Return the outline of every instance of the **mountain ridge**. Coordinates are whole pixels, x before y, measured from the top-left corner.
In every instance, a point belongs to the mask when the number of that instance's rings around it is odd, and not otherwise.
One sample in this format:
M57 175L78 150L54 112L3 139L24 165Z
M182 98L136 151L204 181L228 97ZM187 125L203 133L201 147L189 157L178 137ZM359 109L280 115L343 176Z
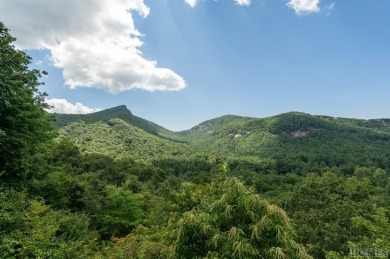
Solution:
M69 122L81 121L90 122L105 121L114 118L119 118L132 125L140 128L157 136L160 133L168 134L175 133L182 133L197 129L198 128L203 125L212 124L229 123L232 121L241 121L276 119L292 116L306 116L321 119L327 121L333 121L339 124L349 124L363 128L378 128L388 130L390 133L390 118L363 119L355 118L348 118L325 115L314 115L307 113L295 111L288 112L266 117L252 117L227 114L201 122L189 129L178 131L172 131L149 120L133 115L126 105L120 105L92 113L84 114L78 114L54 113L56 120L54 123L55 126L60 127L66 126Z
M142 129L151 134L156 135L166 134L171 131L155 123L145 119L136 116L128 109L126 105L120 105L115 107L92 113L86 114L55 114L55 119L54 125L58 127L63 127L72 122L79 121L84 121L90 123L101 121L107 121L114 118L119 118L131 125L135 126Z
M242 158L253 160L268 160L270 170L277 170L285 172L294 168L308 172L319 168L334 167L342 168L346 172L351 171L353 166L377 166L390 169L390 119L376 119L368 120L341 118L321 115L312 115L300 112L289 112L265 118L256 118L231 115L223 116L202 122L188 130L177 132L170 131L154 123L135 116L124 106L120 106L90 115L76 116L58 115L62 120L68 122L61 129L63 137L70 137L87 152L107 152L115 156L117 152L122 156L138 154L142 157L152 154L164 154L176 156L186 156L199 154L217 157L226 157L231 159Z

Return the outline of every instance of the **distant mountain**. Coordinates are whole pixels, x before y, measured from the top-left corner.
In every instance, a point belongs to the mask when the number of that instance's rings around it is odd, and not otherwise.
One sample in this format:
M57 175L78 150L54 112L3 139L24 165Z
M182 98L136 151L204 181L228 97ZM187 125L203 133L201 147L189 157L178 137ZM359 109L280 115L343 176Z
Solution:
M100 152L105 149L110 149L110 154L125 153L145 155L160 153L175 155L204 154L215 156L224 156L232 159L243 158L255 161L266 161L269 170L276 170L283 172L315 171L319 168L338 168L345 173L352 171L355 166L374 166L390 169L390 119L383 119L369 120L338 118L327 116L314 116L309 114L297 112L286 113L266 118L254 118L228 115L203 122L189 130L178 132L172 132L154 123L135 116L124 106L119 106L114 108L87 115L74 115L56 114L57 120L56 125L61 126L63 135L72 137L87 151L92 152L100 142Z
M170 131L152 122L133 115L130 110L129 111L125 105L121 105L119 106L97 112L88 114L55 114L56 122L55 120L54 125L58 127L63 127L72 122L83 121L87 123L93 123L101 121L107 121L114 118L118 118L133 126L137 127L146 131L154 135L157 135L170 133Z
M82 120L71 122L59 129L60 134L60 138L71 138L83 153L95 153L107 155L116 158L129 156L146 158L147 157L152 158L156 156L175 156L179 154L184 154L189 149L185 149L183 144L162 138L130 124L119 118L107 118L104 120L93 122L86 122Z
M199 150L203 150L216 155L224 155L228 157L250 157L258 159L270 159L276 163L275 167L279 171L303 170L308 171L323 168L342 167L345 172L352 171L354 166L375 166L383 168L390 168L390 119L365 120L338 118L326 116L315 116L308 114L295 112L291 112L267 118L250 118L234 116L225 116L204 122L187 131L180 133L182 138L191 143Z

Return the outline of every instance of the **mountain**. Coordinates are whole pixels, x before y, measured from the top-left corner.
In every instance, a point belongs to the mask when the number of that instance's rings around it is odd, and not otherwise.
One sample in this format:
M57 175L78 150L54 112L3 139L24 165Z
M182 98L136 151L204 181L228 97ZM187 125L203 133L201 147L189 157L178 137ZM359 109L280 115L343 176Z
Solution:
M136 127L119 118L106 118L105 120L93 122L78 121L74 122L70 122L59 130L60 134L60 138L68 138L72 139L82 152L89 153L94 153L108 155L115 158L130 156L135 157L173 156L179 153L185 153L184 144L165 139L150 133L138 127Z
M143 228L129 229L121 225L123 235L131 233L116 243L117 247L141 249L145 238L152 238L153 243L165 244L167 234L184 231L186 236L193 237L192 232L188 234L187 229L203 229L203 222L222 222L217 217L226 218L235 224L242 222L242 213L236 210L244 199L234 193L238 190L246 195L252 192L257 194L246 203L260 202L268 200L284 209L296 226L297 240L306 246L315 258L326 258L329 251L348 254L348 246L357 242L358 247L376 242L378 229L383 230L379 236L389 244L388 234L390 227L387 215L390 202L390 119L365 120L319 116L296 112L285 113L266 118L254 118L228 115L203 122L186 131L171 132L143 119L135 120L133 115L124 107L117 108L85 116L61 116L67 122L59 130L61 138L71 138L80 149L81 153L72 145L59 145L58 149L63 166L58 168L73 177L75 185L67 179L65 173L52 174L41 186L47 188L47 198L61 204L63 195L62 186L68 186L69 198L79 188L77 200L82 201L81 208L91 216L91 224L107 238L113 234L106 222L116 231L119 222L124 225L135 208L131 202L139 198L138 209L144 208L145 217L140 222ZM182 227L181 223L170 224L171 220L189 221L195 228ZM224 233L237 232L236 226L227 231L223 222ZM200 242L214 239L200 235ZM238 185L230 185L226 179L233 179ZM245 230L262 224L261 220ZM272 210L278 215L284 211ZM273 233L261 241L272 238ZM175 226L179 226L176 231L171 231ZM207 223L207 228L215 228ZM58 143L72 144L66 141ZM214 188L222 185L222 189ZM274 209L278 207L266 205Z
M172 132L152 122L133 115L124 104L116 107L89 114L55 114L55 120L54 125L60 128L60 138L69 137L80 147L82 151L89 153L97 153L109 155L113 157L133 156L142 157L160 155L173 155L184 152L183 144L176 140L172 140L167 137L172 134Z
M337 167L342 169L344 173L351 172L355 166L375 166L383 168L390 168L390 119L367 120L336 118L325 116L315 116L303 113L291 112L267 118L250 118L234 116L226 116L204 122L189 130L181 133L183 138L200 149L206 150L210 153L232 157L240 157L261 159L268 158L275 162L274 169L279 172L306 171Z
M165 134L169 133L170 131L152 122L133 115L130 110L129 111L125 105L121 105L119 106L97 112L88 114L55 114L56 120L53 124L58 127L63 127L67 125L72 122L81 121L88 123L93 123L101 121L107 121L113 118L117 118L121 119L127 123L131 125L141 129L154 135Z
M203 122L189 130L178 132L172 132L151 122L135 116L124 106L120 106L88 115L74 115L56 114L57 120L56 125L63 127L61 131L64 136L69 136L88 152L109 150L108 154L127 154L125 153L144 155L153 154L180 155L186 156L196 153L216 156L223 156L233 159L237 158L266 163L268 170L276 170L283 173L292 172L306 172L337 168L344 173L349 173L357 166L375 166L383 168L390 168L390 119L369 120L338 118L327 116L318 116L297 112L290 112L266 118L256 118L228 115Z

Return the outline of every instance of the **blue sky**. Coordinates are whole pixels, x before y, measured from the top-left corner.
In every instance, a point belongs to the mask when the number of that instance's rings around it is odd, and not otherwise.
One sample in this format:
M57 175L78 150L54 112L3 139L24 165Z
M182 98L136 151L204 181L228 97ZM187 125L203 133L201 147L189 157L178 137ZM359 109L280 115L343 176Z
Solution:
M155 122L171 130L187 129L205 120L227 114L257 117L264 117L290 111L299 111L308 113L343 117L364 118L390 117L390 29L390 0L356 0L352 1L328 0L257 0L247 1L219 0L188 1L180 0L124 0L106 1L111 6L98 6L95 0L88 0L84 8L77 0L67 1L59 0L55 5L48 0L36 0L41 3L40 9L26 5L27 0L9 0L7 7L0 4L0 18L18 39L16 46L27 50L34 59L33 66L50 72L43 88L60 108L70 112L94 111L86 107L103 109L124 104L136 115ZM133 53L127 56L124 49ZM67 3L62 7L56 4Z

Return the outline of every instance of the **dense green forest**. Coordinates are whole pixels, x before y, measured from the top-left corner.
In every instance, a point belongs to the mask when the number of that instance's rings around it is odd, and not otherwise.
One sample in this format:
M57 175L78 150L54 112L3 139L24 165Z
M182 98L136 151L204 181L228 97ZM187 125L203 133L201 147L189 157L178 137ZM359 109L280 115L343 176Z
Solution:
M13 46L14 39L4 25L0 22L0 258L348 258L353 249L367 248L390 252L390 119L366 120L337 118L293 112L262 119L229 115L204 122L187 131L173 132L151 122L135 116L124 106L84 115L52 114L46 113L45 93L39 92L40 77L47 72L30 69L31 58Z

